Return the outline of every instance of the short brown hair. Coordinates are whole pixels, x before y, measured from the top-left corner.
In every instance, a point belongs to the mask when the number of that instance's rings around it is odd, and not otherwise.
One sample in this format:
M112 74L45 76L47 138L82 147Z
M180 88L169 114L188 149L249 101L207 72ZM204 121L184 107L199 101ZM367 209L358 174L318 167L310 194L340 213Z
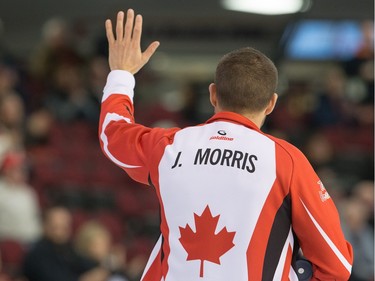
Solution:
M259 51L250 47L246 47L231 52L227 54L220 60L216 69L215 80L218 102L222 109L240 113L253 113L261 111L266 107L276 90L278 77L277 70L274 64L269 58Z

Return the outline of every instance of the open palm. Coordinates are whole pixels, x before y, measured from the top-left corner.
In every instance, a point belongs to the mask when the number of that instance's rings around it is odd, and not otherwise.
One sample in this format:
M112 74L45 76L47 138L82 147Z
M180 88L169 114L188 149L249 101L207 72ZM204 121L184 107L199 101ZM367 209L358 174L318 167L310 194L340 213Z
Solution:
M133 74L137 73L149 60L160 44L157 40L150 44L144 52L142 52L141 47L142 23L143 20L141 14L135 17L133 9L129 9L127 12L126 21L124 27L124 12L120 11L117 15L117 19L115 32L116 36L114 34L111 20L106 20L105 24L107 37L109 46L109 65L111 70L126 70Z

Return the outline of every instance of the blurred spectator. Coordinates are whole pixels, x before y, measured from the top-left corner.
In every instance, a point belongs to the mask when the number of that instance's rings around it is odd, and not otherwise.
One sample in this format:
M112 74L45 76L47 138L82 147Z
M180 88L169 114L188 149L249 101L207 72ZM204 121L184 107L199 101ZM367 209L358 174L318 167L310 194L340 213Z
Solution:
M40 42L30 57L28 68L30 78L28 82L28 86L32 96L29 102L32 108L40 106L44 104L44 100L55 83L53 77L56 76L56 71L61 64L74 64L83 62L81 55L77 52L75 43L73 37L72 30L69 25L64 19L58 18L52 18L45 22L42 28L42 37Z
M374 225L374 181L364 180L359 182L355 185L353 192L353 194L367 209L367 211L369 215L368 223L372 226L373 229Z
M15 69L9 64L5 63L0 60L0 99L5 96L8 95L13 94L17 94L16 90L15 89L17 83L19 79L19 77Z
M147 263L148 257L144 254L138 254L132 258L129 262L128 268L128 272L131 281L136 281L140 280L144 271L145 267Z
M313 125L318 128L326 127L330 127L338 125L342 126L346 124L350 124L352 121L353 109L350 104L345 95L346 76L341 68L331 68L328 72L325 78L323 91L319 93L316 105L313 114Z
M28 176L25 156L23 152L16 151L12 152L8 152L2 162L0 170L0 239L13 239L21 243L28 244L34 242L41 232L39 217L40 212L37 197L33 189L27 184Z
M373 135L374 123L374 21L366 21L362 23L362 31L363 37L362 44L355 57L347 61L342 65L349 77L347 85L346 93L348 97L352 102L355 113L355 119L359 128L367 131L370 139Z
M56 65L56 70L53 79L54 84L47 96L45 102L47 107L55 116L58 121L69 122L80 120L87 121L96 125L99 117L99 108L97 100L91 96L87 86L83 65L79 63L71 63L65 62Z
M27 119L26 121L25 136L25 144L27 148L34 146L43 145L48 145L51 130L54 123L54 119L52 115L48 110L44 108L40 108L40 109L33 111Z
M305 146L304 151L314 168L319 169L325 167L334 165L334 150L332 145L326 137L318 132L319 133L312 134L308 139Z
M308 81L301 81L291 81L287 90L281 94L273 114L266 121L266 128L281 137L287 137L289 141L292 141L295 145L300 146L303 142L309 127L311 116L315 102L314 96L311 91L311 87Z
M346 95L351 102L355 105L373 105L374 97L373 93L374 85L374 64L373 60L367 60L361 61L358 65L358 69L348 79L346 87Z
M88 87L92 96L98 102L98 106L100 105L103 93L103 90L107 80L107 76L110 70L109 67L108 62L106 57L102 56L93 56L89 62Z
M124 248L120 246L112 247L111 236L104 226L97 222L93 221L90 221L81 226L81 227L78 231L76 238L75 245L78 253L84 257L97 263L108 270L110 272L110 276L107 280L125 281L129 280L125 276L125 265L126 261Z
M19 80L19 77L14 65L12 64L6 63L0 60L0 134L3 133L7 134L13 138L12 142L22 147L23 137L23 128L25 117L25 110L24 103L20 95L16 90L16 86Z
M176 123L180 126L184 126L199 123L210 118L213 112L211 106L207 97L207 82L197 82L189 81L189 83L185 85L185 90L181 93L173 93L175 97L174 98L175 103L179 108L184 118L185 123ZM168 104L168 100L165 100L164 103ZM169 104L171 99L169 96ZM167 107L171 107L170 105Z
M346 239L351 243L354 253L354 261L352 271L351 281L366 281L373 280L374 276L374 235L373 231L367 223L369 216L367 207L357 198L349 198L342 207L343 217L343 228Z
M0 129L0 163L2 163L4 159L8 152L14 148L13 140L12 139L9 133L3 132Z
M24 104L21 98L16 94L8 94L0 99L0 131L4 131L12 137L12 141L15 145L19 147L23 147L24 137L24 133L25 111Z
M364 92L360 98L357 103L358 104L357 108L357 120L359 125L373 132L374 124L374 60L367 60L361 64L359 71L359 75L360 75L359 79L363 82Z
M42 39L31 58L30 63L30 70L35 77L47 82L49 78L53 75L56 66L62 62L75 62L81 60L75 48L71 31L67 22L60 18L51 18L43 25L42 32Z
M105 281L107 277L107 272L97 266L92 262L78 255L74 250L71 241L71 214L65 208L59 207L54 207L46 211L44 219L44 231L43 236L32 248L26 256L23 267L25 277L30 281Z
M151 238L144 235L146 232L142 236L141 232L137 234L134 239L132 239L128 249L129 253L128 258L129 256L129 261L127 265L127 272L131 281L136 281L140 280L144 272L144 270L148 261L150 253L154 246L156 240L153 236L152 240Z

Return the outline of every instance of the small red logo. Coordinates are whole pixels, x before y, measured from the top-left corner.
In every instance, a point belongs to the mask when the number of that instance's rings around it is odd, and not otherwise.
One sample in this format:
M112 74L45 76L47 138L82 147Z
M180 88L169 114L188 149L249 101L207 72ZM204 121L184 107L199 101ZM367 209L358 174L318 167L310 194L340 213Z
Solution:
M215 135L217 136L213 136L208 140L217 140L232 141L234 140L234 138L226 137L227 134L226 131L222 130L220 130L216 133L220 136Z
M233 138L231 138L223 136L213 136L208 140L222 140L229 141L233 141Z
M320 189L319 193L321 201L324 202L329 199L331 198L324 186L322 182L320 180L316 183L319 185Z

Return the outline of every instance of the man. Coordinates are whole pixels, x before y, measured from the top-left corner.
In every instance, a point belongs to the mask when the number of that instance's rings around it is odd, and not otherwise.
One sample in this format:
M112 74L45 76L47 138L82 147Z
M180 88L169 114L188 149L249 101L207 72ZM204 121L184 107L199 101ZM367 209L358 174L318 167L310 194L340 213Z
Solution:
M91 262L77 255L71 244L71 216L68 210L62 207L53 207L46 211L44 221L44 232L43 238L38 241L31 249L25 258L23 269L25 277L30 281L105 281L108 275L107 271L98 267L96 263Z
M39 217L40 212L36 192L27 182L27 166L25 154L21 151L10 151L4 154L4 158L0 166L0 239L5 240L11 238L26 246L34 242L40 234L41 228Z
M223 280L297 280L297 275L292 265L300 247L313 268L312 280L347 280L350 276L352 260L352 250L342 234L337 211L324 186L302 153L289 143L264 134L259 130L266 116L272 112L276 102L277 71L273 63L260 52L250 48L241 49L230 53L223 57L217 67L215 81L209 87L210 99L216 114L204 124L183 129L151 129L135 123L133 101L134 75L144 66L159 46L159 42L152 42L144 53L140 48L142 17L129 8L125 25L123 12L118 12L115 37L110 19L106 21L106 31L109 44L109 64L111 69L103 95L99 133L102 148L107 157L124 170L135 180L153 186L159 199L161 208L161 235L146 267L142 280L164 281Z

